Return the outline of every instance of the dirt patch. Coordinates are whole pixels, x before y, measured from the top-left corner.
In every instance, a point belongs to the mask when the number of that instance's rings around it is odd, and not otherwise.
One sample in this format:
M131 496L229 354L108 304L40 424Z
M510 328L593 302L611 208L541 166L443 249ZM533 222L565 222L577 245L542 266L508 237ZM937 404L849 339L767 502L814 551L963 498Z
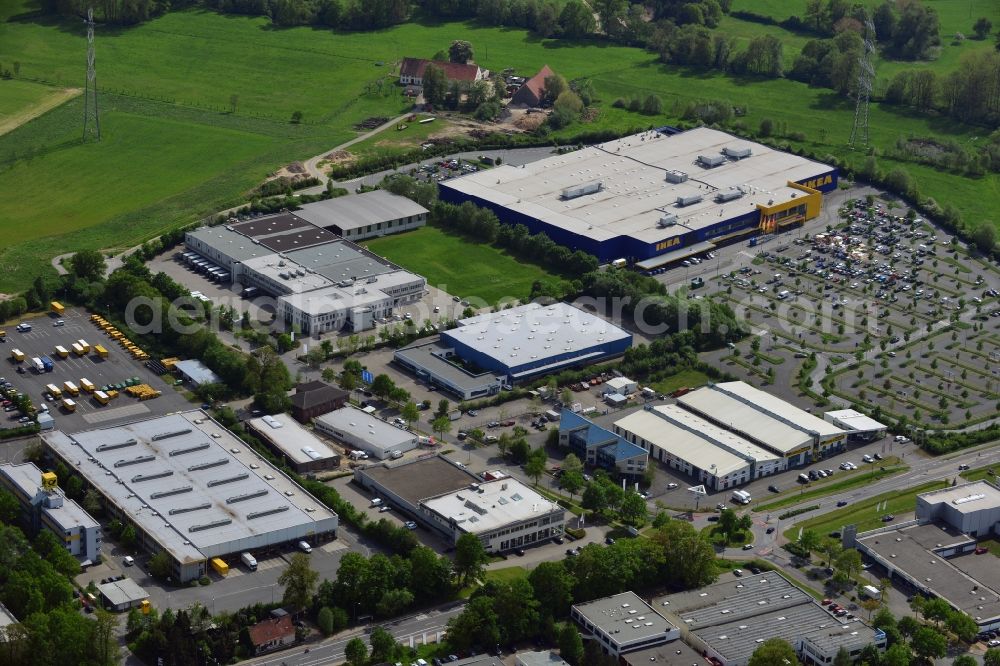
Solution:
M304 178L308 175L302 162L294 162L279 169L267 178L265 182L281 178L286 178L291 181Z
M7 133L60 105L83 92L78 88L67 88L65 89L57 90L37 103L13 114L9 117L0 121L0 135Z
M514 125L519 131L528 132L533 131L543 124L546 119L545 114L537 113L533 114L523 114L514 121Z
M384 124L390 120L388 117L370 117L353 126L355 130L370 130L375 129Z

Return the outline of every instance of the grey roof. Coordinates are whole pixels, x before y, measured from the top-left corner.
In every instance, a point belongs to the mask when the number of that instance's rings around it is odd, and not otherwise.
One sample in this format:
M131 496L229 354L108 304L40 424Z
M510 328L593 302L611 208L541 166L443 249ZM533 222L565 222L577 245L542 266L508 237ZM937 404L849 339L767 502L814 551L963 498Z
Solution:
M558 654L553 651L523 651L516 653L516 661L526 666L569 666Z
M297 464L305 464L317 461L330 459L339 456L334 450L310 431L303 427L293 418L287 414L277 414L251 419L248 423L262 437L268 440L277 448Z
M531 303L493 313L483 314L457 321L459 327L441 333L441 339L446 344L452 341L459 342L505 366L517 366L535 362L539 359L570 353L582 353L597 346L632 338L631 334L597 316L565 303L560 302L547 305ZM575 359L586 358L581 355Z
M615 643L633 642L647 638L662 636L676 627L633 592L627 591L616 595L573 606L575 610Z
M149 594L134 581L130 577L126 577L122 580L98 585L98 589L103 596L114 606L119 606L127 604L131 604L149 598Z
M336 242L288 252L284 254L286 258L306 269L310 269L336 283L346 280L363 279L398 269L395 265L369 252L350 242L341 240Z
M182 563L202 560L208 557L284 542L308 534L335 530L337 521L336 515L251 450L245 444L198 409L107 428L67 434L57 431L41 435L46 444L116 505Z
M17 622L17 618L0 602L0 628L8 626Z
M335 241L339 238L335 233L308 225L306 227L282 234L260 238L261 245L271 249L276 252L285 252Z
M539 160L519 168L506 165L442 182L440 187L472 195L579 235L601 241L624 235L653 243L757 210L755 206L788 201L805 193L788 186L787 182L805 180L832 171L832 167L708 128L698 128L668 136L649 131ZM717 168L707 170L695 164L698 154L718 154L726 148L752 148L752 157L735 161L726 160ZM600 181L601 191L569 199L562 197L565 189ZM746 193L735 201L716 203L714 192L739 187ZM703 201L679 209L675 205L677 198L703 194ZM689 180L675 184L665 180L667 171L680 171L691 175ZM659 222L666 212L677 214L678 221L673 227L661 228Z
M56 525L65 530L76 528L88 529L99 527L99 523L84 509L72 499L68 498L62 490L57 488L55 492L63 498L62 506L54 507L43 506L42 510L52 521ZM42 472L32 461L18 464L6 464L0 465L0 473L13 484L17 486L26 498L31 499L36 495L41 486L41 476ZM59 481L65 482L65 479Z
M234 261L243 261L272 253L270 249L255 243L249 238L222 226L202 227L186 233L187 237L197 239L217 250Z
M887 426L858 411L851 409L844 409L825 412L824 417L832 423L836 422L840 423L842 427L855 432L875 432L887 429Z
M920 499L931 504L947 503L951 505L952 510L962 513L972 513L988 508L995 508L1000 507L1000 489L984 480L980 480L943 489L925 492L919 495Z
M295 229L312 228L312 225L290 212L281 212L276 214L263 216L249 221L235 223L228 226L234 231L251 238L262 238L286 233Z
M383 420L370 415L352 406L346 406L340 409L332 411L314 418L314 423L323 430L335 430L349 435L367 443L371 447L387 452L397 449L415 440L417 435L410 431L395 426Z
M629 666L650 666L654 661L657 666L707 666L707 662L702 655L678 639L666 644L662 644L654 647L628 653L622 656L623 661Z
M200 360L194 359L189 359L176 362L174 367L191 380L194 384L199 386L203 384L212 383L218 383L222 381L218 375L204 365Z
M457 388L470 392L481 388L485 385L491 385L496 383L496 372L485 372L474 374L444 359L440 356L453 350L452 346L442 343L439 339L420 343L395 351L394 356L416 366L424 369L438 377L447 381Z
M442 495L463 488L467 488L470 483L479 483L481 479L443 457L436 455L395 463L388 461L374 465L370 465L358 470L357 475L366 477L406 501L415 510L421 500Z
M303 205L296 213L301 218L320 227L326 228L336 225L343 230L357 228L427 213L427 209L405 197L393 194L384 190L375 190L364 193L333 198Z
M480 482L476 490L462 489L423 500L421 505L463 531L477 534L492 531L504 526L542 517L555 513L563 514L565 509L512 477Z

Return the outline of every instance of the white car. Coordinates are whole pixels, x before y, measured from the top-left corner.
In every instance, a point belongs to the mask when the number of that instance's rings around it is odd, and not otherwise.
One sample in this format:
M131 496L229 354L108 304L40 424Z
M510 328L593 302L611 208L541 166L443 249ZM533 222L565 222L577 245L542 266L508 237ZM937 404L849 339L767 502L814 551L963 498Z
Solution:
M897 435L893 440L897 443L907 443L911 440L910 439L906 437L901 435Z
M866 454L862 457L863 462L868 463L872 463L876 460L870 455Z
M124 566L129 567L134 565L135 561L133 557L131 556L126 556L123 558L123 562Z
M312 546L305 541L299 541L296 546L303 552L308 554L312 552Z
M667 484L667 489L670 490L674 489L678 487L678 484L672 482Z

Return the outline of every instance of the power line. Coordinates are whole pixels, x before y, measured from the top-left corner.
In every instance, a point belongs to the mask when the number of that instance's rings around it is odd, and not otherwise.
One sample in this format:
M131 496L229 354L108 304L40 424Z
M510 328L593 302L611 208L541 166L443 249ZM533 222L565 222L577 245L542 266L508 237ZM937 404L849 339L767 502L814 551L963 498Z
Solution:
M85 88L85 101L83 125L83 139L86 143L89 134L100 142L101 135L97 94L94 35L93 7L87 10L87 18L85 22L87 27L87 68Z
M876 36L872 18L868 15L865 22L865 34L863 51L859 56L858 88L855 114L848 146L854 147L859 140L862 146L867 146L869 142L869 114L870 98L875 75L874 68L874 59Z

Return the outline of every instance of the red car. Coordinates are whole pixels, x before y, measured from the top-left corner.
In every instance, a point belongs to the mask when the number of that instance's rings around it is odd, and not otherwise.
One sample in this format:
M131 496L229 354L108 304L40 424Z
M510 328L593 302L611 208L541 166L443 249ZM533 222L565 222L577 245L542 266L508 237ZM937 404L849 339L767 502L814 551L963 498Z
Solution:
M821 604L825 606L832 604L832 600L828 598L826 598L822 600Z

